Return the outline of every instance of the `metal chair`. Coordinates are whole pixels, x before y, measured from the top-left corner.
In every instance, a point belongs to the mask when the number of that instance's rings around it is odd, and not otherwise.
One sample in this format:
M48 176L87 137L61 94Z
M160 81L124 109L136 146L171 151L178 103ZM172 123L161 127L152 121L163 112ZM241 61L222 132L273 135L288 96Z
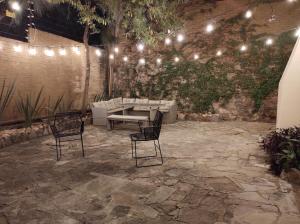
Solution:
M59 161L61 157L61 142L63 142L81 140L82 156L84 157L85 155L83 143L83 139L82 135L84 131L84 122L82 118L81 112L69 112L65 113L58 113L54 116L54 120L50 125L54 138L55 138L56 144L57 161ZM78 136L78 138L71 138L75 136Z
M138 133L130 134L132 153L132 158L136 158L136 167L144 167L162 165L163 163L163 158L160 145L159 139L161 128L163 116L163 112L157 111L155 118L152 123L151 126L145 127L141 127L140 132ZM141 142L143 141L154 141L155 156L148 156L138 157L137 154L137 142ZM145 158L157 157L158 156L157 149L159 150L160 154L161 163L157 164L143 166L139 166L138 163L138 159Z

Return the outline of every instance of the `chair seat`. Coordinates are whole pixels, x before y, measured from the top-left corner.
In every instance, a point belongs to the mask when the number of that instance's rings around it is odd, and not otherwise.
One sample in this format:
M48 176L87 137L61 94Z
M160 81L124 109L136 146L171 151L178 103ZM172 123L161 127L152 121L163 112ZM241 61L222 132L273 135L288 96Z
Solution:
M145 134L143 133L133 133L135 134L130 134L130 137L132 141L145 141L156 140L158 139L154 136L145 136Z

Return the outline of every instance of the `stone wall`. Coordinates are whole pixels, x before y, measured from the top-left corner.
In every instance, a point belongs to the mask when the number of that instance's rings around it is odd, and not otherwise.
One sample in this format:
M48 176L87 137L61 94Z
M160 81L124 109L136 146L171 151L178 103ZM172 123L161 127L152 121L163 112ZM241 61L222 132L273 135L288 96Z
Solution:
M26 43L6 38L0 37L0 43L2 47L0 50L0 85L5 79L8 83L16 80L16 91L12 102L6 112L4 117L4 121L20 119L23 117L18 113L15 102L20 95L24 96L31 93L34 96L42 87L44 88L43 95L44 104L48 103L49 95L53 103L59 96L64 95L64 105L68 105L72 101L74 101L72 108L77 109L81 106L84 84L85 57L83 44L77 42L63 37L37 30L30 29L30 34L29 43ZM102 93L104 74L102 63L100 58L96 56L94 47L90 47L91 67L90 98L93 98L94 95ZM53 46L56 46L55 51L55 56L49 57L44 54L44 48ZM27 51L30 45L37 46L37 55L31 57ZM66 46L67 56L60 56L58 53L58 46ZM23 47L23 51L17 54L12 47L19 44ZM81 53L78 55L71 51L71 46L79 46Z
M175 40L175 34L170 36L173 40L172 46L165 46L162 41L157 47L147 47L143 54L136 51L135 43L125 39L121 40L122 53L129 56L129 63L124 63L119 59L119 66L115 75L115 93L120 95L127 96L176 99L182 112L179 117L184 118L206 120L215 119L229 120L234 119L274 121L276 117L277 95L277 86L296 39L294 35L295 28L300 25L300 2L290 3L286 1L273 1L273 3L259 3L251 8L253 12L253 18L246 20L244 14L249 7L249 1L239 0L216 1L212 4L208 3L203 6L203 1L193 0L179 8L178 12L184 23L183 29L179 31L185 35L185 42L178 44ZM205 33L205 27L209 22L215 24L216 30L210 34ZM263 43L268 37L272 37L275 44L268 48ZM137 66L137 60L142 57L146 59L146 66ZM239 50L243 43L248 45L248 51L242 54ZM163 61L161 66L156 66L156 60L159 56ZM193 53L198 53L200 57L198 61L193 60ZM218 49L223 51L222 57L215 57ZM175 64L173 60L175 56L180 56L180 62Z

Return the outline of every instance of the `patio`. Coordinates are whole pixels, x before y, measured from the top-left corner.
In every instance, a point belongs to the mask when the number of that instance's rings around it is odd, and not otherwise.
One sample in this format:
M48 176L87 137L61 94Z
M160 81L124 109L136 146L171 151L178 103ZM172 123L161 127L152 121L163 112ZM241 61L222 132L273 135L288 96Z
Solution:
M300 222L300 217L295 194L297 190L283 180L269 173L265 158L265 154L258 146L259 139L274 128L274 124L249 122L204 122L182 121L172 124L163 126L161 137L162 150L165 160L164 166L136 169L135 162L131 157L130 141L128 135L131 131L123 129L108 131L102 127L87 126L84 138L86 149L86 157L82 158L79 145L73 142L63 147L62 161L56 162L53 137L49 136L4 148L0 152L0 223L114 223L219 223L282 223L295 224ZM152 149L152 145L148 143L143 149Z

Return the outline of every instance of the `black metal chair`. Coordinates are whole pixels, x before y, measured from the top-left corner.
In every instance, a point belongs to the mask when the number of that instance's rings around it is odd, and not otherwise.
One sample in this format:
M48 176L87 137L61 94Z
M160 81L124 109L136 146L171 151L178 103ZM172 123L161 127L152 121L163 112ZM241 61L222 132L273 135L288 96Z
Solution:
M54 119L52 123L51 121L50 127L51 129L56 142L55 147L56 145L57 161L59 161L61 157L61 142L63 142L81 140L82 154L83 158L85 155L83 143L83 139L82 135L84 131L84 122L82 118L81 112L68 112L66 113L57 113L54 117ZM74 136L78 136L78 138L73 138Z
M152 123L151 126L145 127L141 127L140 130L142 130L138 133L130 134L132 153L132 158L136 158L136 167L144 167L162 165L163 163L163 158L162 154L159 140L162 122L163 117L163 113L159 111L157 111L155 118ZM154 141L155 156L148 156L138 157L137 154L137 142L141 142L143 141ZM145 158L153 158L158 156L157 149L159 150L160 154L161 163L157 164L141 166L138 166L138 159Z

